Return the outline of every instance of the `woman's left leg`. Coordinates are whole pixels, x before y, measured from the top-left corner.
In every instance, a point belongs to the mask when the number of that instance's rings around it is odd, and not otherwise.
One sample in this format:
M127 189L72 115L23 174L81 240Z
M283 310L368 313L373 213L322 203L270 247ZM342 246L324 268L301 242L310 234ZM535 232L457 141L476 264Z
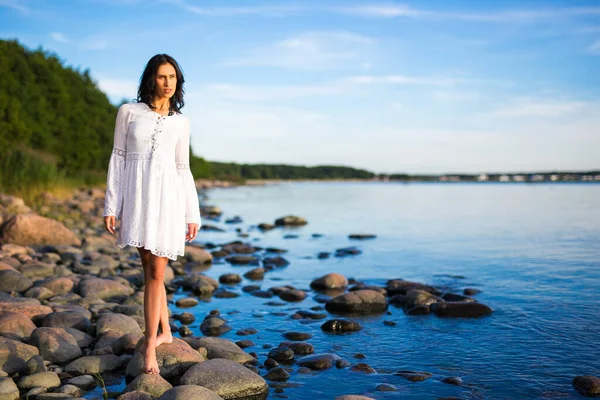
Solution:
M151 374L159 374L159 370L156 355L158 328L162 312L162 302L167 300L163 297L164 289L164 274L168 258L156 256L150 253L145 271L144 309L145 327L144 372Z

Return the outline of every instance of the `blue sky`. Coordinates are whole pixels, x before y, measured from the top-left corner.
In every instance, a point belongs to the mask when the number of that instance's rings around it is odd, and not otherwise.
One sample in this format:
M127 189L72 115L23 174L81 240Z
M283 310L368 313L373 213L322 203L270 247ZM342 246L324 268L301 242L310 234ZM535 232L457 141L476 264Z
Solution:
M183 110L191 119L193 153L215 161L309 165L347 165L384 173L413 173L504 172L599 169L600 161L600 1L482 1L464 0L388 2L366 1L300 1L96 0L0 0L0 38L17 38L25 47L52 50L68 65L88 69L113 103L135 98L139 78L148 59L157 53L168 53L177 59L185 72L186 104Z

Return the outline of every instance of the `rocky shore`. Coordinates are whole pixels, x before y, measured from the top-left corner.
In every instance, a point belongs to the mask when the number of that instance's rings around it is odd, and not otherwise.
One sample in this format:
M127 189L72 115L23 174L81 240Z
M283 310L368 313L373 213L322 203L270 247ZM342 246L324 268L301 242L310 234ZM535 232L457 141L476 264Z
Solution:
M27 399L117 398L121 400L156 399L246 399L285 398L286 389L294 386L294 376L330 369L365 374L384 373L394 375L415 383L429 379L437 379L449 385L469 386L457 376L437 376L427 371L405 370L379 371L363 361L365 354L356 353L351 361L331 352L325 352L311 344L314 334L303 331L301 321L318 322L321 335L351 335L363 329L358 316L370 315L380 317L382 324L395 324L384 316L398 312L411 316L431 314L427 318L483 318L494 312L490 307L476 300L478 289L466 287L459 294L423 283L391 277L384 286L372 286L335 272L315 277L308 288L285 286L262 287L261 283L270 272L290 264L285 257L286 249L256 246L240 240L217 244L187 245L185 255L176 261L169 261L164 282L171 301L174 293L184 293L171 306L171 328L180 335L170 344L163 344L156 349L160 375L142 374L143 359L139 350L143 340L143 272L136 248L118 249L115 237L104 231L101 218L105 192L95 189L76 191L69 199L59 200L45 194L34 210L19 198L0 194L0 380L0 400ZM228 299L241 296L264 299L265 309L290 305L298 306L295 312L280 312L277 316L298 321L298 329L284 332L280 343L256 343L251 339L257 332L257 328L232 326L218 309L207 310L198 332L189 328L196 318L189 310L208 298ZM584 395L592 396L600 394L600 379L590 375L574 377L572 386ZM301 217L288 215L256 226L263 231L307 224ZM215 279L204 274L216 260L246 268L240 273L226 273ZM374 393L397 391L394 385L383 383L373 387L370 395L351 393L336 398L340 400L371 399ZM216 206L204 206L201 211L204 219L203 230L220 230L209 221L221 217L222 211ZM317 258L361 256L359 245L319 253ZM102 393L105 381L124 378L127 385L121 393ZM349 238L357 242L376 239L375 235L349 232ZM233 330L241 339L234 341L219 337ZM302 303L310 296L319 306L305 307ZM225 183L199 183L202 188L214 187Z

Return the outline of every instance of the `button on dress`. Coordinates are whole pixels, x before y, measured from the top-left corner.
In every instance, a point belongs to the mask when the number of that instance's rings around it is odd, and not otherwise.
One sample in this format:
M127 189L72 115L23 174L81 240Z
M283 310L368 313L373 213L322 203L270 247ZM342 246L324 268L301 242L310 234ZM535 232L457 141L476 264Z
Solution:
M105 204L103 216L113 215L121 221L117 242L117 246L121 248L127 246L144 247L157 256L167 257L173 261L184 254L187 223L196 223L200 229L201 221L198 196L189 163L190 149L190 122L186 116L176 113L170 116L164 116L154 111L144 103L130 102L119 106L115 124L113 148L108 168Z

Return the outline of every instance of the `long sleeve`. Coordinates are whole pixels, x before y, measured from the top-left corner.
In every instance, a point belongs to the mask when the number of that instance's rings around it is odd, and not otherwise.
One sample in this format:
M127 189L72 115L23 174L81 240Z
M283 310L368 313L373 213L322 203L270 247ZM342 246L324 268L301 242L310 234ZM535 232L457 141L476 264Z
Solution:
M181 179L185 194L186 201L185 208L185 217L186 223L196 223L200 229L201 223L201 219L198 195L192 173L191 173L189 161L190 157L190 123L188 117L185 120L185 128L176 145L176 163L177 171Z
M113 148L108 167L106 186L105 204L104 209L103 216L115 216L118 220L122 209L123 195L123 173L125 168L127 147L126 149L128 121L127 103L119 107L116 119L114 133Z

